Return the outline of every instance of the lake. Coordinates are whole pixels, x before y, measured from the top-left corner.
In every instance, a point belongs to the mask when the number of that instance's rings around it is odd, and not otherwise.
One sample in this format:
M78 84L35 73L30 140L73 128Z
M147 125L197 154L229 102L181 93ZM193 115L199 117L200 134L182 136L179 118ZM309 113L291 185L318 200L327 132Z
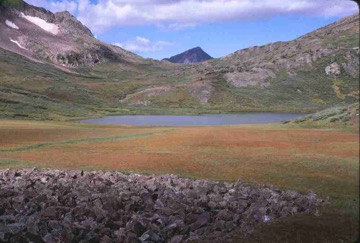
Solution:
M252 112L250 113L224 114L191 115L184 115L180 116L168 115L136 115L114 116L109 116L93 119L88 119L80 121L85 123L100 124L128 125L143 126L207 126L226 125L249 124L256 124L275 123L298 118L306 114L292 113L288 113Z

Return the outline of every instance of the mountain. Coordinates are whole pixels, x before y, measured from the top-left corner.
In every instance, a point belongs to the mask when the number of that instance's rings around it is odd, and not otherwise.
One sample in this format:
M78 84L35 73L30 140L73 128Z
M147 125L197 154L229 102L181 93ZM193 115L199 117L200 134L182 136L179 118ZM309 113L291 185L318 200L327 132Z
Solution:
M98 41L93 35L89 29L68 12L53 13L44 9L30 5L20 0L16 7L5 7L0 5L0 47L4 49L41 62L49 62L55 65L66 67L80 67L89 66L106 61L120 61L125 58L130 57L134 57L135 55L116 46L111 45Z
M199 47L196 47L191 49L177 55L173 56L172 57L163 59L164 60L174 63L180 63L187 64L194 63L198 63L209 60L213 59L212 57L205 52Z
M181 66L183 70L182 79L189 77L192 81L174 85L170 84L159 88L144 88L139 91L127 96L122 102L132 105L141 103L150 106L166 106L170 104L179 107L207 107L224 111L316 111L340 104L349 104L359 100L359 15L352 15L291 41L270 43L262 46L255 46L240 50L227 56L194 65Z
M190 65L179 65L168 62L145 59L118 47L97 40L88 28L67 12L53 13L22 2L18 6L11 8L0 5L0 117L63 120L111 114L139 114L169 113L173 114L254 111L302 111L306 112L320 110L334 106L358 102L359 96L359 15L350 16L291 41L274 43L242 49L224 57Z

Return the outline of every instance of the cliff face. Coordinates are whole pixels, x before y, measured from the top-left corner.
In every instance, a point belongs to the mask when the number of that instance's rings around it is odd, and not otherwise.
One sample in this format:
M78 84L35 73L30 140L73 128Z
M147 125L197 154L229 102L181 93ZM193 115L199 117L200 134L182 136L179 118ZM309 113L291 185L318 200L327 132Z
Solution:
M43 62L50 62L57 65L68 67L74 67L91 66L95 64L107 61L120 61L124 58L136 56L118 47L103 43L97 40L93 35L89 29L68 12L53 13L42 8L35 7L24 2L22 2L15 8L0 6L0 48Z

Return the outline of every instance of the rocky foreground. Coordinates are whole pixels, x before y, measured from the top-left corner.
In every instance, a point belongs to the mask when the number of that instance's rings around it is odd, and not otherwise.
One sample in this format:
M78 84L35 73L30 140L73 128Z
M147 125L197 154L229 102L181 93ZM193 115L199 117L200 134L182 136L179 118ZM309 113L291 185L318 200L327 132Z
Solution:
M157 176L129 175L116 172L91 172L52 170L24 169L22 170L0 170L0 241L11 242L148 242L183 242L207 240L212 239L221 242L231 241L231 231L241 231L246 234L262 223L268 223L277 218L299 213L315 213L318 206L324 204L323 200L317 199L315 194L303 195L293 191L283 191L262 186L252 187L239 180L235 183L226 183L207 180L192 180L171 175Z

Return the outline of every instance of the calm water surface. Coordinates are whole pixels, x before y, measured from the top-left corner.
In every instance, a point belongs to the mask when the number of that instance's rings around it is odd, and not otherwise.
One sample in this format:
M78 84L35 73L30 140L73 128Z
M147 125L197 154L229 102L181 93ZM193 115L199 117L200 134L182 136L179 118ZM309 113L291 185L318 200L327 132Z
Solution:
M306 114L290 113L239 113L237 114L219 114L187 116L187 115L180 116L160 115L141 115L119 116L109 116L100 118L83 120L81 122L87 123L100 124L128 125L143 126L204 126L225 125L248 124L260 124L280 122L297 118L305 115Z

